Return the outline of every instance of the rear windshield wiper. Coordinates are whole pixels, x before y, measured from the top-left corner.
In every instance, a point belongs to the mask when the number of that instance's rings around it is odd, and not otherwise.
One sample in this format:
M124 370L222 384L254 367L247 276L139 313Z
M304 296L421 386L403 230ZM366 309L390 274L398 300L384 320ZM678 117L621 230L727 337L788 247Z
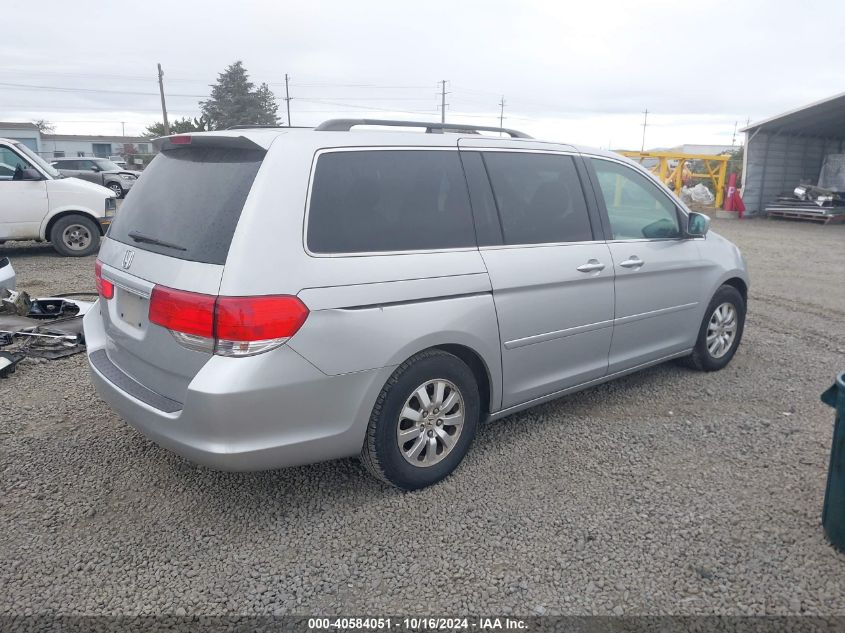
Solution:
M131 231L127 234L130 238L139 243L147 243L181 251L187 251L187 248L176 244L171 243L149 236L140 233L136 231Z

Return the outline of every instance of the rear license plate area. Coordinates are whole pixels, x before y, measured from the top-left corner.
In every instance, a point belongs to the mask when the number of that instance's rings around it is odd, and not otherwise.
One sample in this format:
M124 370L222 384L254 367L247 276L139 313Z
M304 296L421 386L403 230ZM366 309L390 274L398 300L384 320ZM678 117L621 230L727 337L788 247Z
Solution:
M149 299L122 288L116 288L118 296L117 309L117 313L120 319L132 327L140 329L147 318L149 306Z

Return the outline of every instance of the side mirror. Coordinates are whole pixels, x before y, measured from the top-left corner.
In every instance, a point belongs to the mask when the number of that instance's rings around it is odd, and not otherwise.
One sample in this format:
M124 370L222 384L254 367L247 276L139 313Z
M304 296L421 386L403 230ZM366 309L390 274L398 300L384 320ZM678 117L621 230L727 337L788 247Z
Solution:
M26 181L38 181L43 180L43 176L35 169L31 167L23 169L21 180Z
M688 218L687 235L693 237L702 237L706 235L710 227L710 217L704 214L695 212L691 212Z

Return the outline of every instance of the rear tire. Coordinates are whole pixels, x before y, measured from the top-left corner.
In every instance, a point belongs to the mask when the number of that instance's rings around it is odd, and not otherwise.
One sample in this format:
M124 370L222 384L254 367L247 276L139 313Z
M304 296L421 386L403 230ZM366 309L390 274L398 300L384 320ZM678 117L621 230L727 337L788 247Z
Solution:
M86 216L74 214L62 217L56 222L51 229L49 237L53 247L61 256L80 257L91 255L98 250L100 238L100 231L94 221Z
M391 485L406 490L419 489L436 483L448 476L462 461L474 439L480 415L480 397L476 379L469 367L457 357L441 350L431 349L415 355L398 367L388 380L378 397L371 416L360 459L374 476Z
M704 316L693 353L680 361L685 365L700 371L718 371L725 367L735 355L742 338L746 313L745 301L737 289L729 285L723 285L716 292L710 302Z

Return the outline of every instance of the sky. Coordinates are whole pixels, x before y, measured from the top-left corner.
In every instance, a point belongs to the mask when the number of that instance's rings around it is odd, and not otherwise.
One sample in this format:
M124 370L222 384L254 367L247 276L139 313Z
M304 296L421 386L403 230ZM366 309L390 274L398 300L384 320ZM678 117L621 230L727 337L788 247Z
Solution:
M644 142L647 148L694 144L732 144L734 129L845 90L841 45L822 25L845 23L845 3L834 0L809 1L800 6L780 1L716 0L700 3L657 0L580 2L471 0L408 2L399 0L301 1L242 0L232 3L193 0L126 2L43 0L37 3L3 2L3 34L0 44L0 121L48 120L63 134L137 134L161 117L156 64L162 64L169 117L196 116L220 70L241 59L254 82L267 82L280 102L279 114L286 122L284 76L290 75L291 123L311 126L331 117L356 117L440 120L440 80L446 80L446 122L498 125L501 99L505 99L503 124L542 139L600 147L639 149L643 141L643 111L649 110Z

